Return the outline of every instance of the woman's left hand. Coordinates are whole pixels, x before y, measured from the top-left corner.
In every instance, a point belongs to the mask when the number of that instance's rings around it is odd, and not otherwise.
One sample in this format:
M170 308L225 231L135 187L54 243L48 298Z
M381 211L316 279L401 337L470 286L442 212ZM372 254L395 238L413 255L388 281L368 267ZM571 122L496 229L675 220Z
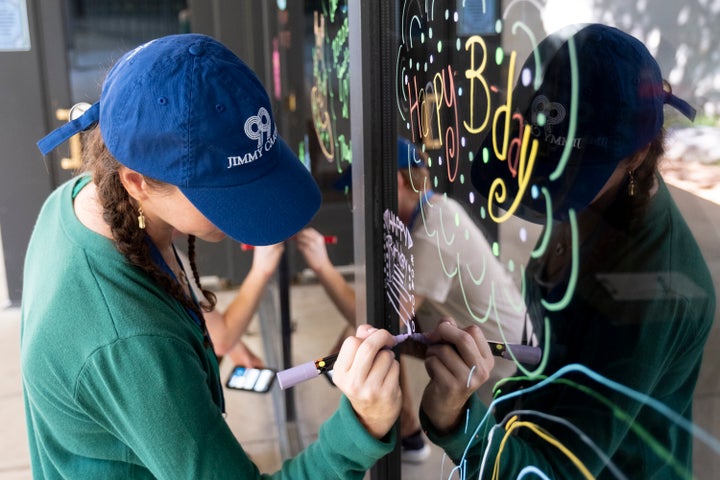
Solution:
M421 403L421 408L438 431L446 433L453 431L459 423L468 399L480 386L486 382L494 365L494 359L486 339L479 326L475 325L460 330L452 319L447 318L440 321L434 330L426 335L430 343L426 351L425 366L431 379L425 389Z

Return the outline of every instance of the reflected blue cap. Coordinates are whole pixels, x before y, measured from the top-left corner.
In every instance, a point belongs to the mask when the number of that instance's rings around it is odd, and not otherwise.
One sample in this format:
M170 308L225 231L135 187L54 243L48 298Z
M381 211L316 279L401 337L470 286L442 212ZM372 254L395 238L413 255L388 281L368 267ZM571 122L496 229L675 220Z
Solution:
M513 110L521 113L523 126L531 129L530 141L537 140L538 150L529 186L524 193L517 215L531 221L542 222L549 216L565 220L569 209L582 210L592 201L608 180L620 161L645 147L659 134L664 122L663 106L668 103L693 121L696 111L684 101L673 95L667 83L663 80L659 66L646 47L637 39L615 28L599 24L583 24L566 27L544 39L527 59L520 71L520 78L512 93ZM490 153L488 162L475 161L472 167L471 181L479 193L487 197L494 181L501 178L507 188L506 201L498 207L512 204L518 194L518 181L511 162L498 160L494 153L491 133L481 147ZM521 138L519 121L513 120L509 138ZM553 212L547 212L545 198L537 193L544 189L549 193ZM494 132L495 138L502 138L503 132ZM558 169L562 159L566 163ZM481 151L476 158L483 158Z
M426 165L420 156L418 156L417 148L413 142L403 137L398 137L398 142L397 165L399 169L404 169L409 167L425 167Z

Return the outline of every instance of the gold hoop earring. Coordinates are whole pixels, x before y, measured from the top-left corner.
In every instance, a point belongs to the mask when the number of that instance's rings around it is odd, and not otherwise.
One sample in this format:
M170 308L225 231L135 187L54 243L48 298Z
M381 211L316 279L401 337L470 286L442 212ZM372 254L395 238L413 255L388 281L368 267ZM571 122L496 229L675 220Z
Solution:
M138 208L138 215L137 219L138 221L138 225L141 230L144 230L146 227L145 218L143 213L143 209L140 205Z
M627 190L629 198L630 197L634 197L636 193L637 189L637 184L632 170L628 170L629 182Z

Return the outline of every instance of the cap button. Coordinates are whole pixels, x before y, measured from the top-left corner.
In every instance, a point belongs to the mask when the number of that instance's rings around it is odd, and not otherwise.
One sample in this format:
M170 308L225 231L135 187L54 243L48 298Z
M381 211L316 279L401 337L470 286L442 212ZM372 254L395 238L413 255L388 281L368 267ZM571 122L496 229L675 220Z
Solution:
M191 55L198 56L202 55L204 51L202 44L196 44L198 43L191 45L189 48L189 52Z

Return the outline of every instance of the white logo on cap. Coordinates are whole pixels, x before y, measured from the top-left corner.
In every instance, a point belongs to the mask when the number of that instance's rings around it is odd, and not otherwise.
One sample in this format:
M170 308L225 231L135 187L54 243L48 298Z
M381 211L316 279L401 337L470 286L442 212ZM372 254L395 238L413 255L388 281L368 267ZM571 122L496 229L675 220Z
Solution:
M532 124L538 124L538 118L541 114L543 116L545 125L557 125L564 121L566 114L566 108L560 102L551 102L545 95L539 95L534 100L531 107L532 117Z
M277 139L277 129L273 122L269 113L264 107L261 107L256 115L249 117L244 124L244 131L247 137L251 140L257 140L257 147L252 151L240 156L232 156L228 157L228 168L243 165L254 162L262 157L264 153L272 149Z
M531 112L532 132L535 137L539 137L543 134L545 143L561 146L564 146L572 140L572 148L582 150L587 144L597 145L603 148L607 148L609 143L608 137L577 137L571 138L561 135L555 135L553 132L553 126L558 125L565 121L567 114L567 110L565 106L558 102L553 102L543 95L538 95L533 102L531 106ZM542 116L542 122L539 121Z

